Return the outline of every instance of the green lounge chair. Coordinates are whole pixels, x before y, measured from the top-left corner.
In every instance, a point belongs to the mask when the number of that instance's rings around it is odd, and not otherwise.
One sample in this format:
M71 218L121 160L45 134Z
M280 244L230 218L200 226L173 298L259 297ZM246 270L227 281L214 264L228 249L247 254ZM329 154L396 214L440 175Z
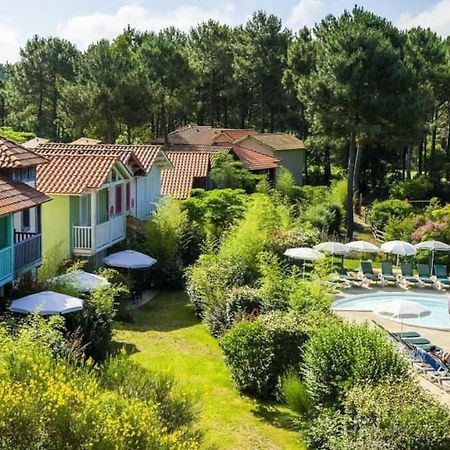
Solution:
M393 274L392 263L387 261L383 261L381 264L381 279L384 284L391 283L397 283L397 277Z
M407 331L403 332L393 332L392 334L400 338L416 338L420 337L420 334L414 331Z
M434 271L436 278L436 283L438 287L439 288L446 287L450 287L450 280L448 277L447 273L447 269L445 265L440 265L436 264L438 265L434 265Z
M413 271L411 265L408 263L402 263L401 266L401 279L405 285L410 284L418 284L419 282L418 278L413 275Z
M401 340L410 344L418 346L419 345L430 345L431 343L428 339L421 337L416 337L412 338L401 338Z
M428 264L417 264L417 267L419 280L422 285L422 286L427 285L435 285L435 280L431 278L430 273L430 268Z
M367 261L363 261L365 262L361 262L361 267L360 272L362 273L363 279L373 282L380 282L381 280L379 277L374 274L371 262Z

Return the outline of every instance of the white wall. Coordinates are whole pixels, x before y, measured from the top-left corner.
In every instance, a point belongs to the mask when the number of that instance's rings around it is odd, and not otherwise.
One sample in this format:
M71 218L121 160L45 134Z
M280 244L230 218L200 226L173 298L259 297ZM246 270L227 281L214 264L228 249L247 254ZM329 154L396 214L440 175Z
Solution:
M137 193L137 202L136 215L139 219L144 220L148 218L154 209L154 204L161 198L161 169L154 163L149 173L145 176L136 177Z

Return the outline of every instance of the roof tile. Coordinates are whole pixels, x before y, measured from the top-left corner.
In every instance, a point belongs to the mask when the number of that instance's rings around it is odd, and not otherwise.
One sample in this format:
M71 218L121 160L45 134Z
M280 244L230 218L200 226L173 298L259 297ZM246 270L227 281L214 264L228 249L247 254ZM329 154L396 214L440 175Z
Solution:
M45 158L37 154L21 145L15 143L5 138L0 136L0 168L7 168L7 169L28 167L47 162Z

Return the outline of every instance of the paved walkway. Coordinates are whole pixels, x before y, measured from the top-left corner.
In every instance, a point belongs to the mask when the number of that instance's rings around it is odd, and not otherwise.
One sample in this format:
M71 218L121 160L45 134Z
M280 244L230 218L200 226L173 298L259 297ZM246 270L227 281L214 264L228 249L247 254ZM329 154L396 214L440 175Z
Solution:
M377 286L372 286L368 288L353 288L345 289L335 296L335 300L339 299L350 298L357 295L372 293L403 292L423 293L438 294L442 295L443 299L447 300L449 293L435 290L430 288L419 288L406 290L396 287L387 287L381 288ZM401 323L386 319L370 312L346 311L335 311L336 314L352 322L361 323L368 320L371 325L373 320L380 324L388 330L392 332L396 332L401 331ZM403 331L416 331L429 340L434 344L438 345L448 351L450 351L450 331L435 330L431 329L408 325L403 325ZM422 376L417 376L418 382L443 404L450 408L450 395Z

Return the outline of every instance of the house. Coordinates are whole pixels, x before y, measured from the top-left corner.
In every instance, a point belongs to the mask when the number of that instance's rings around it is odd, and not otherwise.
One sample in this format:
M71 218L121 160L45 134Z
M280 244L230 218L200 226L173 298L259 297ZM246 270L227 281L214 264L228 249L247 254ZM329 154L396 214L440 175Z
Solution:
M41 242L42 238L41 213L41 206L51 199L36 189L36 168L46 164L47 160L22 146L0 137L0 291L7 284L27 273L33 272L42 262Z
M47 155L49 162L39 167L37 173L37 188L51 197L53 201L43 206L42 221L45 232L43 239L43 253L58 250L60 257L88 257L96 264L108 248L126 238L126 212L132 205L128 202L127 183L133 181L133 176L122 161L117 153L94 155L61 154Z
M276 158L280 161L280 165L291 172L297 184L301 185L305 166L305 146L303 142L293 135L285 133L258 133L242 137L233 142L237 145Z
M297 183L301 185L305 164L305 147L302 141L289 133L259 133L253 129L224 129L207 126L187 125L168 134L168 145L173 146L200 145L219 145L231 148L233 153L243 164L249 170L259 173L268 173L270 179L275 180L277 168L283 167L292 173ZM164 138L158 138L154 142L164 143Z
M149 219L161 195L161 174L166 168L171 170L172 166L161 146L153 145L132 145L88 143L95 140L81 137L78 141L86 140L87 144L46 143L35 148L36 152L48 157L55 155L90 155L99 156L107 154L117 154L121 160L133 175L133 179L126 185L126 194L130 207L126 212L141 220Z
M181 144L169 145L165 147L165 151L174 168L169 171L164 171L162 178L162 195L170 195L178 199L184 199L189 197L192 189L197 188L207 188L209 173L214 162L214 156L218 153L226 153L232 155L235 159L240 161L244 167L253 172L258 174L267 173L270 180L274 180L279 161L275 158L235 145L229 145L224 143L215 145L185 144Z

